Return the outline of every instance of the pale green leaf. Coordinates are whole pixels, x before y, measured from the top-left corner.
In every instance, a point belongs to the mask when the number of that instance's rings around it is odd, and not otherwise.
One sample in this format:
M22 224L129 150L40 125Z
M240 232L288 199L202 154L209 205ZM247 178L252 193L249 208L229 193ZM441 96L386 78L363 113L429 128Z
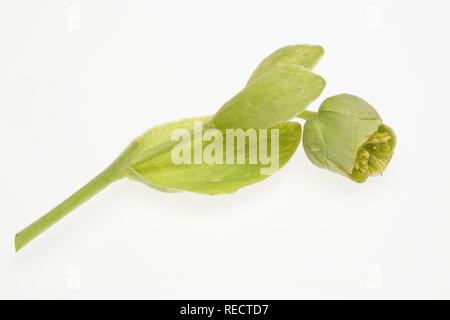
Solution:
M283 65L299 65L309 69L311 69L315 67L322 57L324 53L324 49L320 46L316 45L291 45L278 49L262 61L253 73L248 83L249 84L253 82L265 73L275 67Z
M220 194L231 193L246 186L263 180L269 176L261 174L261 169L270 167L259 162L255 164L235 164L185 164L175 165L169 151L154 158L147 162L141 163L131 168L128 177L134 180L167 190L187 191L206 194ZM140 146L136 154L137 155L154 146L160 141L170 140L173 130L182 128L192 130L195 121L204 121L208 118L194 118L171 123L151 129L138 140ZM301 126L297 123L291 122L281 124L276 127L279 131L279 168L283 167L295 152L301 139ZM271 150L270 129L268 132L267 150L246 149L246 159L258 152L267 152L270 157ZM203 142L203 151L208 146L209 142ZM226 151L226 144L224 140L223 146Z
M260 78L248 86L225 104L215 115L211 121L211 126L218 128L269 128L293 118L303 111L306 107L320 95L325 86L325 80L320 76L301 66L295 65L284 65L275 67L268 71Z

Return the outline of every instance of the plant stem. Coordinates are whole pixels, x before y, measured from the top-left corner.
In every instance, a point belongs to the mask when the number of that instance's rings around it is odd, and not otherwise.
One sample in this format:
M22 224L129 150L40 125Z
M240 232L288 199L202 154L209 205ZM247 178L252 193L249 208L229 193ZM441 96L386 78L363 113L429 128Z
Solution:
M169 151L180 142L169 140L159 144L146 151L141 154L140 154L131 160L130 165L131 166L133 167L148 161L164 153Z
M18 251L30 242L82 204L90 199L108 186L113 182L123 178L131 156L137 146L137 142L134 142L105 170L98 175L79 190L67 199L45 215L18 233L15 238L15 245L16 251Z
M306 110L304 111L297 116L297 117L305 120L309 120L317 116L318 113L316 112Z
M129 166L133 167L137 166L143 163L153 159L158 156L167 152L171 151L174 147L180 143L179 141L170 140L166 140L168 141L163 142L140 154L136 156L130 161ZM193 129L188 132L191 136L195 134Z

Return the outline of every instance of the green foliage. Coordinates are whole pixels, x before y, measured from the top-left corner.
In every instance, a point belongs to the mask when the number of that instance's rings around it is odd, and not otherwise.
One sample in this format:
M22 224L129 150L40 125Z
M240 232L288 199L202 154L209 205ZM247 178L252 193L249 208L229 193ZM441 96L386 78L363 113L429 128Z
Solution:
M313 45L293 45L289 46L286 46L277 50L262 61L252 75L247 84L250 84L259 78L268 71L276 67L286 65L297 65L309 69L313 69L323 56L324 50L321 46Z
M281 65L273 68L266 72L260 77L245 88L228 102L216 113L211 121L210 126L217 128L269 128L286 121L288 121L300 113L313 101L320 95L325 86L325 80L311 71L299 65Z
M271 152L270 148L272 144L270 129L267 135L268 140L266 146L261 146L258 133L258 143L251 148L248 142L245 151L245 164L236 164L237 148L234 149L233 164L226 164L227 153L222 159L222 164L212 163L193 164L193 159L190 164L174 164L171 152L166 152L148 161L130 168L128 177L135 180L166 190L187 191L208 194L221 194L234 192L245 186L267 179L268 175L262 175L261 170L269 165L264 165L259 161L255 164L249 164L250 155L266 154L270 156ZM301 137L301 128L300 124L293 122L281 124L273 128L279 130L279 168L283 167L293 155L299 145ZM204 121L206 118L194 118L171 123L151 129L139 139L140 146L136 152L140 152L155 145L153 141L162 141L169 140L173 130L182 128L193 131L195 121ZM202 142L202 153L209 146L214 142ZM221 143L224 151L229 151L226 147L226 138ZM193 157L195 140L190 144L192 158ZM226 136L225 130L221 130L222 136Z

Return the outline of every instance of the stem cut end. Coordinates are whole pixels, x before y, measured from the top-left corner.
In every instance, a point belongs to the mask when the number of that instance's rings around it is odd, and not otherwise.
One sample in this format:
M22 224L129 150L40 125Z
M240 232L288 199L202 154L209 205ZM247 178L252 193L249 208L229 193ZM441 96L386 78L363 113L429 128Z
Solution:
M15 236L15 251L17 252L21 250L25 244L21 240L20 233L17 233Z

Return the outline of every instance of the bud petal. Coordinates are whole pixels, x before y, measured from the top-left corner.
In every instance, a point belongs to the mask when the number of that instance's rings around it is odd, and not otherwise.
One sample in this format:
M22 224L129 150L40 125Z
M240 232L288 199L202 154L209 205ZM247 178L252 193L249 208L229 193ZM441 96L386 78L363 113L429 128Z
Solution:
M309 159L318 166L346 176L357 182L363 182L370 176L381 174L387 166L393 154L396 143L396 138L393 130L384 124L375 109L362 99L348 94L343 94L326 99L322 104L316 117L306 122L304 130L304 148Z
M360 119L373 120L381 120L381 118L375 109L368 103L364 100L356 96L349 94L342 94L330 97L323 101L322 105L320 107L320 112L334 112Z
M316 117L307 121L304 126L304 132L303 143L305 151L309 159L317 166L321 168L327 168L326 148L326 144L324 140L322 128L321 124L318 117Z

